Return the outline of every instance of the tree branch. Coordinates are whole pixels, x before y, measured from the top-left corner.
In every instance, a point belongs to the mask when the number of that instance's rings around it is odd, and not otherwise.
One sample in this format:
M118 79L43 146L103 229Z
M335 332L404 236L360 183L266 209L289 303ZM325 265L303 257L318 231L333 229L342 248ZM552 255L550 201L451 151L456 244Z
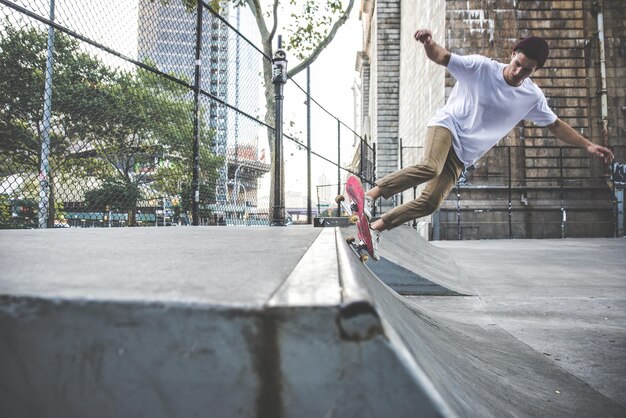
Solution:
M354 0L351 0L344 14L337 20L328 34L313 51L307 58L288 71L288 77L292 77L299 73L314 62L325 48L328 46L335 36L338 30L348 19L354 4Z
M247 4L254 16L262 38L264 40L269 39L270 35L265 20L263 16L262 8L259 0L246 0Z
M277 30L278 24L278 12L279 0L274 0L273 9L273 26L268 40L271 42L273 39Z

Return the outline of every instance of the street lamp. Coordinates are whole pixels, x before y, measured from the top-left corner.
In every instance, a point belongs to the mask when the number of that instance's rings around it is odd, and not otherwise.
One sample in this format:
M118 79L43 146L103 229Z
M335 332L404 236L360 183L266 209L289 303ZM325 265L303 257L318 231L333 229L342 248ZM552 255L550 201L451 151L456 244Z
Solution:
M285 226L284 203L284 191L282 188L282 178L283 174L282 170L283 158L282 138L283 134L283 89L287 79L287 63L286 54L282 47L282 37L278 35L278 48L275 52L272 61L272 79L275 89L275 135L274 170L274 195L273 210L271 226Z

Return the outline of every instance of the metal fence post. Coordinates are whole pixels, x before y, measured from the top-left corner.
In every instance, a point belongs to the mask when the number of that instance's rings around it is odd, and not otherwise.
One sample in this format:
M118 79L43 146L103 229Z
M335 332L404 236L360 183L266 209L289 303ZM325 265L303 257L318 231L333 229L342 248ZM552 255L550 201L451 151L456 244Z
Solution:
M47 56L45 80L44 95L44 107L42 125L42 134L41 155L39 181L40 183L40 195L38 217L38 224L39 228L47 228L48 224L49 201L48 200L50 184L49 183L49 165L50 143L50 126L52 99L52 85L54 41L54 29L52 25L48 25L47 52ZM54 22L54 17L55 7L54 0L50 0L50 20Z
M365 139L361 137L360 140L360 177L363 182L366 180L365 174L366 176L365 165L367 160L366 159L366 154L365 154L367 151L365 147L367 146Z
M371 180L373 184L375 184L377 169L377 143L374 143L372 149L373 154L372 161L373 161L372 166L372 178Z
M307 109L307 224L312 224L312 192L311 187L312 183L311 164L311 156L312 158L311 149L311 98L310 94L311 84L310 65L306 67L307 80L307 86L306 93L307 97L306 101Z
M457 202L457 240L461 240L462 235L461 228L461 202L460 185L458 181L457 182L456 186Z
M512 228L512 165L511 150L511 146L507 146L508 156L508 212L509 234L509 239L513 239Z
M343 194L342 193L341 170L341 122L337 119L337 142L338 146L337 163L337 195ZM341 216L341 204L338 203L338 209L337 216Z
M404 168L403 163L404 165L403 156L403 139L399 137L399 168L400 170ZM404 204L404 193L403 191L400 195L400 204Z
M198 2L197 7L196 38L194 78L194 114L193 147L192 151L193 155L192 190L192 225L199 226L199 216L198 209L200 197L199 182L199 131L200 127L199 108L199 95L201 87L201 59L200 59L202 47L202 31L203 11L202 2Z
M559 157L560 179L560 199L561 221L561 238L566 238L566 211L564 207L564 199L563 180L564 182L563 173L563 147L559 147Z
M274 188L274 202L271 226L285 226L284 205L284 191L282 187L282 175L283 149L282 145L283 137L283 112L284 86L287 80L287 63L286 54L282 47L282 38L279 34L278 39L278 48L275 52L272 61L273 71L272 78L275 89L275 141Z

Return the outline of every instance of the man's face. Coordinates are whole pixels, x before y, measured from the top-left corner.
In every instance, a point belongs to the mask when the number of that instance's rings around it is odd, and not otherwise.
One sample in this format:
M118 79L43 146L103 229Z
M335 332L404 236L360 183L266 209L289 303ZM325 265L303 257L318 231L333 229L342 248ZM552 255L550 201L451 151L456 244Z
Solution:
M510 63L505 68L503 73L505 81L512 86L518 86L536 70L538 66L538 62L537 61L527 57L522 51L517 51L512 53L512 58Z

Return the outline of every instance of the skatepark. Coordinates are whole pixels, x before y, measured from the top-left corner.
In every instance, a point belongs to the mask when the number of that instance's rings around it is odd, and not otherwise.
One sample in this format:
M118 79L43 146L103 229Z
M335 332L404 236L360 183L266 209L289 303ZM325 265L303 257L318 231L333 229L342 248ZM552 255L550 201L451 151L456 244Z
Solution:
M626 282L625 239L514 240L426 242L407 226L386 233L380 249L382 262L362 264L344 241L352 228L286 227L134 228L0 231L0 370L0 415L9 417L130 416L136 417L197 416L228 417L393 417L440 416L499 417L624 416L626 409L626 361Z

